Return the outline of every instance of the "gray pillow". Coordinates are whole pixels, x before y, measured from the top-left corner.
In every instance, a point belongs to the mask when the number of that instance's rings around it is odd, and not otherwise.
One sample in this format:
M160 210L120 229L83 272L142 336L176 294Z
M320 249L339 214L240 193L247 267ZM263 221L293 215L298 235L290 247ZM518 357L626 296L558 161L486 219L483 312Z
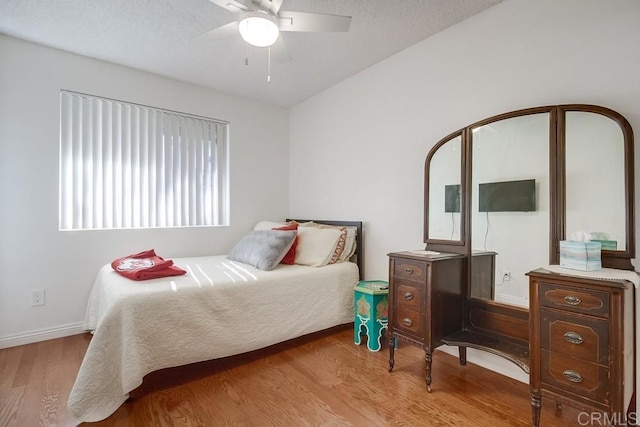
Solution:
M262 270L269 271L275 268L280 262L286 254L292 245L297 235L297 231L265 230L256 230L251 232L240 240L229 253L227 257L228 259L248 264Z

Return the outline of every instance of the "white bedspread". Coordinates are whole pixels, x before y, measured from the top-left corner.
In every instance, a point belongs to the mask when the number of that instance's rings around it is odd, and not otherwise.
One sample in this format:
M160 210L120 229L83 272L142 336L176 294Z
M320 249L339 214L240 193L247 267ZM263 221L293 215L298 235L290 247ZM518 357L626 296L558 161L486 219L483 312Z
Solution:
M100 270L90 294L84 327L95 331L68 400L68 410L81 421L99 421L111 415L128 397L128 393L140 385L144 375L156 370L243 353L261 348L310 333L353 321L353 289L358 281L358 267L352 263L341 263L318 268L295 265L289 266L280 265L272 271L266 272L241 263L230 261L223 256L174 259L174 264L188 271L186 275L139 282L129 280L117 274L107 264Z

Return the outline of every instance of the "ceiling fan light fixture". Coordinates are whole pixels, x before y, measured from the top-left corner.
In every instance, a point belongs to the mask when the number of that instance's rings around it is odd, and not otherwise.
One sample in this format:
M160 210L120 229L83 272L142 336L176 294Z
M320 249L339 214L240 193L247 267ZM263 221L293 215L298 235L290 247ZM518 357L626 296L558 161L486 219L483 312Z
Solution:
M257 47L267 47L272 45L277 41L279 34L279 28L276 18L266 13L257 11L253 11L247 13L239 22L239 31L242 38L248 43Z

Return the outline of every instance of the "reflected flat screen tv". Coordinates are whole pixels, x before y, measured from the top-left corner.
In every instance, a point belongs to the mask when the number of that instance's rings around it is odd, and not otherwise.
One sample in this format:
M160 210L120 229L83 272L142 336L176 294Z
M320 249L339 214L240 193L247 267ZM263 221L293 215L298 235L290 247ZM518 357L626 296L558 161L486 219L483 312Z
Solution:
M460 184L454 185L445 185L445 212L460 212Z
M479 212L529 212L536 211L535 183L535 179L499 182L479 184Z

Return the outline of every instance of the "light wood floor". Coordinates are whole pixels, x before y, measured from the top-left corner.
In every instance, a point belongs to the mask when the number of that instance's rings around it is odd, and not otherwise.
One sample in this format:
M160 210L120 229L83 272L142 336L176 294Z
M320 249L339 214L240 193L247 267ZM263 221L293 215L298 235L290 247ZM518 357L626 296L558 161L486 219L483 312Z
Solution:
M388 350L386 346L379 352L369 352L365 345L357 346L353 343L353 331L343 328L245 355L159 371L145 377L143 385L132 393L133 399L122 406L108 419L95 424L101 426L385 426L530 426L530 408L528 386L475 365L459 366L457 358L442 352L435 352L433 364L433 393L426 393L424 379L424 355L421 349L403 343L397 352L394 372L388 373ZM66 426L79 424L66 410L66 402L91 336L86 334L0 350L0 427ZM542 426L577 426L577 410L564 406L562 412L556 413L554 402L543 401Z

